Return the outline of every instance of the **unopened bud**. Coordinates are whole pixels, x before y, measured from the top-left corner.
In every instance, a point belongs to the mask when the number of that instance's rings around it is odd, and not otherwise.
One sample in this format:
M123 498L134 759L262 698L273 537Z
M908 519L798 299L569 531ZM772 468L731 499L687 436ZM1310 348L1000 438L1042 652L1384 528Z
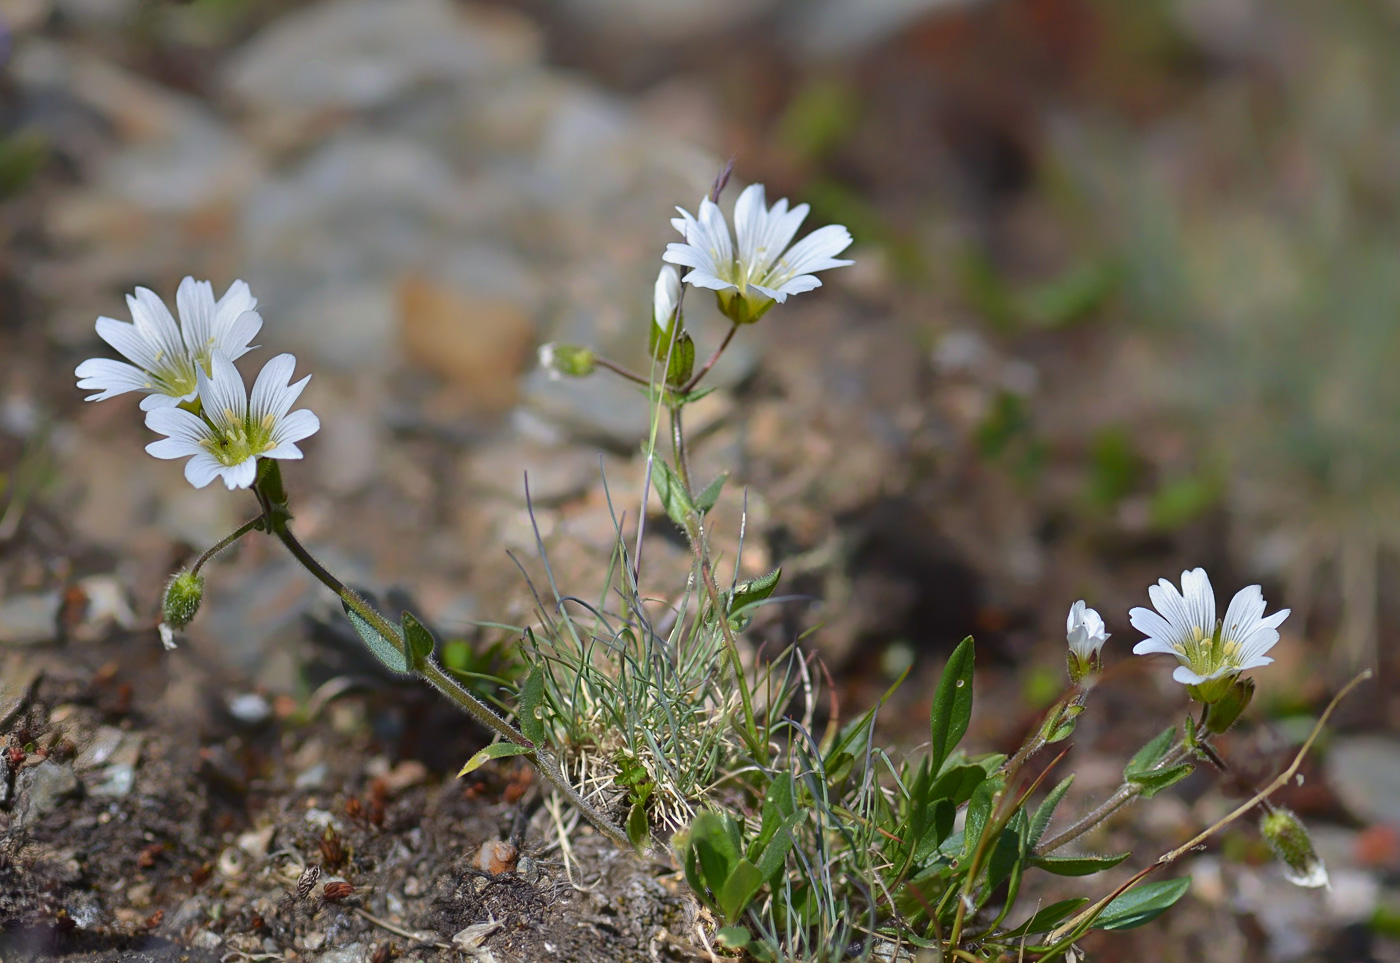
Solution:
M1245 678L1237 680L1219 700L1211 705L1205 724L1208 731L1218 734L1224 733L1233 725L1250 703L1254 695L1255 685L1252 679Z
M172 629L182 629L191 622L198 610L202 601L204 586L204 578L187 570L183 570L172 577L166 588L162 607L164 624Z
M671 346L670 357L667 369L667 383L673 387L679 387L685 384L690 378L693 371L696 353L694 343L689 335L683 332L675 340Z
M596 367L596 355L591 349L581 346L550 342L541 346L538 353L539 363L548 373L551 379L558 380L561 376L582 377L592 374Z
M1330 885L1326 867L1317 855L1309 836L1300 819L1288 809L1275 808L1265 814L1261 822L1261 832L1276 856L1285 865L1285 877L1291 882L1302 887L1315 888Z

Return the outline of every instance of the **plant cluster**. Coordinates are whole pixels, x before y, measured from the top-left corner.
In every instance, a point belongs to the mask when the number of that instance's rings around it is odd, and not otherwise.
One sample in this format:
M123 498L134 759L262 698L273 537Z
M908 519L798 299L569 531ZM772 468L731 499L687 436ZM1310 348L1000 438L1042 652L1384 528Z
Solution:
M186 278L177 292L178 323L155 294L142 288L129 300L132 324L99 318L97 332L129 361L89 360L76 371L91 400L140 391L148 427L165 436L147 447L158 458L187 458L186 477L199 488L219 477L229 489L251 489L259 512L169 582L161 634L169 646L199 610L207 560L250 532L270 534L336 595L363 642L389 669L422 678L499 737L464 765L463 772L515 755L534 765L572 811L616 844L677 867L705 910L696 937L710 945L761 960L905 959L926 951L939 960L1063 959L1086 932L1144 925L1183 897L1190 878L1146 881L1225 825L1258 809L1262 830L1295 883L1322 886L1328 879L1298 818L1268 801L1302 758L1232 814L1124 880L1044 905L1023 896L1023 884L1034 873L1085 879L1111 870L1132 855L1080 853L1070 845L1138 798L1151 798L1204 764L1229 769L1212 742L1242 715L1255 690L1245 672L1266 665L1288 610L1269 615L1258 585L1240 590L1219 619L1210 580L1199 567L1148 589L1152 608L1133 608L1130 623L1145 636L1133 652L1174 656L1174 676L1197 708L1142 747L1126 764L1120 787L1085 813L1059 817L1074 774L1050 776L1062 756L1043 766L1040 751L1069 739L1100 677L1107 634L1104 619L1081 599L1070 608L1066 628L1068 687L1014 755L974 753L964 745L973 709L975 654L971 637L956 646L934 691L927 744L906 755L879 744L875 722L887 696L852 720L835 719L818 665L797 646L763 659L744 638L756 607L777 603L782 570L742 580L740 559L720 560L711 543L712 514L728 475L701 484L690 471L684 411L709 390L701 383L736 336L790 297L821 286L814 273L852 263L837 258L852 241L845 227L825 226L792 243L809 208L767 203L762 185L745 188L734 205L734 235L719 205L727 169L693 215L683 209L673 223L684 239L666 248L647 327L651 370L639 374L583 345L545 344L540 362L558 377L586 377L603 370L634 382L653 416L641 449L646 481L633 532L615 511L612 560L590 600L558 585L540 541L547 586L535 585L536 621L520 628L522 671L510 720L496 713L442 666L431 630L410 611L391 621L332 574L297 540L278 462L302 457L297 444L318 429L315 415L291 409L307 380L290 382L296 359L282 354L267 362L249 394L235 364L263 323L248 287L238 281L217 301L209 284ZM650 489L692 549L688 579L661 598L643 589L642 547ZM714 353L699 366L682 301L695 288L711 290L730 326ZM554 808L563 837L573 830L564 807Z

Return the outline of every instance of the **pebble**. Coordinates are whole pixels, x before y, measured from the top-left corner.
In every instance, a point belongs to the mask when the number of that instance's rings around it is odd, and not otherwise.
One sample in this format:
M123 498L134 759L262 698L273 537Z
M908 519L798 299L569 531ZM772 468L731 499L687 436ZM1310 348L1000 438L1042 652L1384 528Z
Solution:
M1328 751L1325 766L1328 781L1351 814L1370 822L1400 824L1400 741L1378 735L1359 735L1338 738Z
M487 840L479 849L476 860L477 868L493 875L512 872L516 869L518 855L516 847L505 841L499 840Z
M278 827L274 824L257 830L253 830L242 834L236 840L237 846L255 860L260 860L266 857L270 849L273 838Z
M19 646L30 645L51 641L58 636L58 619L62 603L62 594L57 591L14 595L0 601L0 643Z
M325 952L315 958L315 963L368 963L373 957L374 945L365 943L354 943Z
M272 716L272 708L268 700L258 693L243 693L231 697L228 701L228 710L235 719L247 726L257 726Z
M4 730L25 709L42 674L38 666L30 663L20 653L12 653L5 660L0 670L0 730Z
M14 825L20 827L33 823L58 807L62 800L77 793L80 788L80 783L71 765L45 760L37 765L23 769L16 778L16 798Z

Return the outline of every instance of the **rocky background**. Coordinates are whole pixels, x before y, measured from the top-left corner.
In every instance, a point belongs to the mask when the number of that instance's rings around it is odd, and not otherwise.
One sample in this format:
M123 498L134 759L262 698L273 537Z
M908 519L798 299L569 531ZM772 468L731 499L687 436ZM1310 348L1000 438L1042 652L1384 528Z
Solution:
M476 623L527 624L540 538L564 590L596 595L615 534L609 499L631 531L640 493L645 399L613 379L552 382L533 366L541 341L588 342L627 364L642 359L651 290L674 204L694 205L723 163L853 230L856 263L743 333L690 422L699 474L736 473L715 523L720 551L733 560L745 508L744 575L783 565L794 602L764 613L754 639L777 646L803 631L837 677L843 707L867 704L909 665L912 679L884 716L890 739L917 743L941 659L965 633L979 638L978 747L1011 748L1060 687L1063 611L1082 596L1107 617L1112 670L1075 737L1076 798L1089 801L1117 782L1122 760L1183 707L1164 667L1130 660L1126 612L1154 579L1205 564L1222 596L1253 580L1293 612L1253 714L1227 747L1247 779L1267 779L1354 666L1379 668L1285 801L1310 821L1333 878L1329 892L1290 888L1246 824L1188 863L1194 894L1152 931L1086 940L1096 959L1388 961L1400 954L1400 726L1388 593L1400 527L1393 483L1398 254L1394 10L1342 13L1304 3L884 0L581 0L463 3L446 0L0 0L0 736L0 957L412 960L701 958L683 885L664 869L617 859L585 832L560 852L526 775L508 768L466 785L445 779L483 740L442 705L376 674L336 621L327 594L273 545L251 539L210 568L207 604L176 653L162 653L153 628L162 579L253 512L251 498L188 487L176 465L150 459L134 400L83 405L70 372L102 347L92 325L138 283L171 298L181 276L248 280L262 305L264 351L295 351L322 429L287 475L300 534L335 572L377 594L407 593L470 668L506 671L512 635ZM1112 825L1093 844L1156 856L1233 806L1247 786L1203 774ZM644 559L654 594L679 593L688 555L653 504ZM718 315L698 297L686 306L703 355L724 331ZM314 864L323 878L295 901L298 874Z

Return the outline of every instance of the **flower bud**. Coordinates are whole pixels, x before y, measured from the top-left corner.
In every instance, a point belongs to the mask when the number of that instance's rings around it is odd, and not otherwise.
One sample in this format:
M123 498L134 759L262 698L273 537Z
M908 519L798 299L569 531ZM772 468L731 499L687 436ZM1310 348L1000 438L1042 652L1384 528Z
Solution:
M168 584L164 595L162 607L164 624L173 629L182 629L192 621L202 602L204 578L187 570L183 570L172 577Z
M1255 684L1252 679L1244 678L1236 680L1221 698L1212 705L1205 724L1208 731L1217 734L1225 733L1235 722L1251 702L1255 691Z
M541 346L538 353L539 363L548 373L551 379L557 380L563 376L584 377L592 374L596 367L596 355L591 349L581 346L550 342Z
M1296 885L1311 888L1330 886L1329 878L1325 866L1316 853L1309 836L1301 821L1294 813L1285 809L1275 808L1265 814L1261 822L1261 832L1276 856L1285 865L1285 878Z
M669 363L667 369L667 384L678 389L690 379L694 366L696 352L693 340L687 333L682 332L671 347Z

